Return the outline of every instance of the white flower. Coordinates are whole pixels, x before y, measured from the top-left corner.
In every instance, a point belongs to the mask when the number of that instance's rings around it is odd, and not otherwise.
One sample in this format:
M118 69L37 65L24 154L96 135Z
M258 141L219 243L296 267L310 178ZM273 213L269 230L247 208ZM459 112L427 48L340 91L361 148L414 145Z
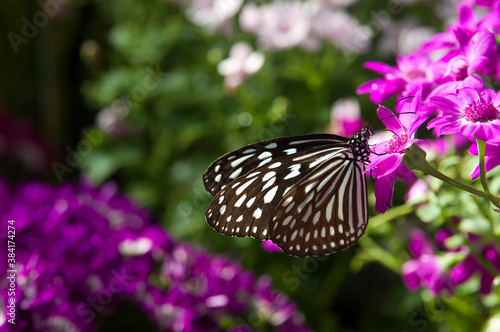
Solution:
M193 0L186 10L186 17L195 24L205 27L213 29L219 28L237 13L241 7L243 0Z
M258 8L254 4L249 4L244 7L240 19L240 26L245 30L256 33L263 48L273 50L288 49L299 45L307 39L310 33L311 17L307 4L300 1L276 1L272 3L264 5Z
M230 51L229 58L222 60L218 66L218 72L225 77L225 86L230 89L233 89L239 86L246 78L255 73L261 68L264 62L264 57L260 52L254 51L248 43L244 42L240 42L233 45Z

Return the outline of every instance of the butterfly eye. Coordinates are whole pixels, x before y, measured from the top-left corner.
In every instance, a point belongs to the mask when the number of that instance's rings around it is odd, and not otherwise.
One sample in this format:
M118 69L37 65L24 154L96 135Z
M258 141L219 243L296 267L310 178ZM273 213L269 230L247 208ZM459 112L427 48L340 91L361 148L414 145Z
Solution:
M301 257L327 254L346 248L355 243L364 232L368 221L366 182L363 172L370 153L367 141L369 130L367 128L350 138L327 134L320 134L286 137L255 143L229 153L215 161L207 170L203 177L206 190L214 196L206 214L207 222L215 229L224 235L244 237L248 236L263 240L270 240L279 245L284 252Z

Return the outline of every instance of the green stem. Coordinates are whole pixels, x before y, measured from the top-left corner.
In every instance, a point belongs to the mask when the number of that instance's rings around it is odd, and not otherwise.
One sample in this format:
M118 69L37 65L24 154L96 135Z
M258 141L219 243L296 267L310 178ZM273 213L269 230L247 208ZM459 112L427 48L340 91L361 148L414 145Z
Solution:
M404 156L403 162L409 169L422 171L424 173L430 175L456 187L477 196L485 198L493 203L496 207L500 208L500 198L494 196L485 192L479 190L471 186L467 185L448 177L437 170L430 165L425 158L426 154L424 151L415 144L413 144Z
M482 185L485 192L489 197L490 201L492 201L500 210L500 204L495 203L494 199L491 199L495 197L495 196L491 194L491 193L487 184L486 178L485 163L485 148L486 142L476 138L477 145L478 149L479 160L480 170L480 180Z

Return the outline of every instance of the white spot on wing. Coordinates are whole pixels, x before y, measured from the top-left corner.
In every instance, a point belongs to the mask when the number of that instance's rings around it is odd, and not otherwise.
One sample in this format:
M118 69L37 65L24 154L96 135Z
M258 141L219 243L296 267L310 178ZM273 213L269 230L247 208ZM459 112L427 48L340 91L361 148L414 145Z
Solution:
M215 181L218 182L222 181L221 180L221 176L222 178L221 174L219 174L215 177Z
M254 212L252 216L257 219L259 219L262 215L262 210L259 208L257 208Z
M278 146L277 143L273 142L274 143L271 143L265 146L265 148L267 148L272 149L277 147Z
M262 190L264 190L268 188L273 185L276 180L276 177L273 177L268 181L267 182L263 187Z
M276 172L272 171L267 173L266 173L262 179L263 183L264 182L268 180L276 175Z
M253 204L256 198L255 196L250 199L249 200L246 205L249 209Z
M239 195L249 186L251 185L251 183L257 178L252 178L254 179L249 180L238 188L236 191L236 194Z
M266 193L264 197L264 203L268 203L272 201L274 198L278 188L278 186L275 186Z
M242 167L239 168L232 173L230 174L229 178L234 179L240 175L242 171Z
M270 157L266 159L261 162L258 166L259 167L271 161L272 159L272 157Z
M268 151L265 151L261 153L258 157L258 159L262 160L267 158L272 157L272 153Z
M280 162L276 162L270 165L269 166L270 169L279 167L279 165L280 167L282 163Z
M242 205L246 198L246 194L244 194L241 198L240 197L236 203L235 202L235 207L240 207Z
M251 155L247 155L242 157L241 157L231 162L231 167L235 167L242 163L244 161L250 158L251 157L253 156Z
M285 226L287 226L290 221L291 221L293 217L294 216L290 215L289 216L285 218L282 225ZM275 228L277 225L278 224L275 224Z
M297 176L300 175L300 171L299 170L301 166L300 164L296 164L289 167L291 170L291 172L283 179L289 179Z
M313 224L315 225L317 224L319 220L321 215L321 211L318 211L315 215L313 219Z

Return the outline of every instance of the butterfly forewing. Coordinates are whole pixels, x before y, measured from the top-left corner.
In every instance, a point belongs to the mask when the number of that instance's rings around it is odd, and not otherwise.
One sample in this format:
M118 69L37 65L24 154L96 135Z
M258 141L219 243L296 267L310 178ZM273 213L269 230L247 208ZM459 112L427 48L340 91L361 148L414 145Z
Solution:
M331 253L345 248L355 243L365 230L368 219L366 181L363 174L365 163L368 159L369 151L365 135L368 131L363 131L352 139L326 134L318 134L279 138L252 144L225 155L210 165L203 177L206 190L215 196L206 212L206 218L209 224L218 231L229 236L249 236L259 239L270 239L281 247L286 253L302 257Z
M223 187L237 178L244 175L254 169L269 163L281 157L290 155L301 154L307 150L338 143L343 144L347 143L347 138L340 136L325 134L313 134L278 138L259 142L251 144L222 156L209 166L203 177L205 189L214 197Z

